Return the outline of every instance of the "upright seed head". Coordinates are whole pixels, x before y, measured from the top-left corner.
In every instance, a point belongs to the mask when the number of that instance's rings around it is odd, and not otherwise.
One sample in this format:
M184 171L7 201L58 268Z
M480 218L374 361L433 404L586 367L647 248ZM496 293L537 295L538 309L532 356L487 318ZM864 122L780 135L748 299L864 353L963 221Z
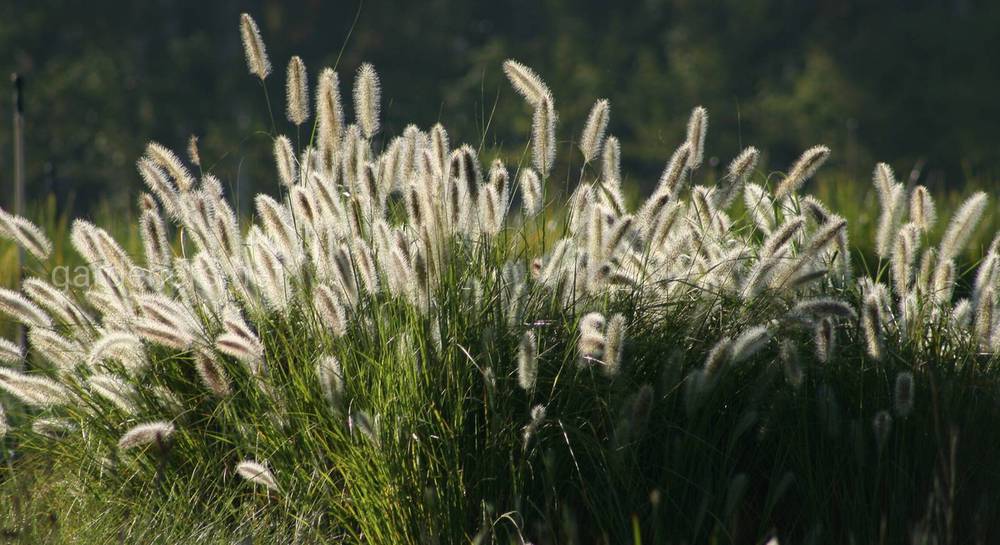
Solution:
M692 170L696 169L702 164L704 156L704 146L708 125L708 112L704 107L698 106L692 112L689 119L687 127L687 136L686 143L689 145L691 152L688 158L687 167Z
M269 74L271 70L270 62L262 39L257 25L253 18L247 13L241 14L240 27L243 45L248 67L250 73L257 76L263 81Z
M794 165L786 177L781 183L775 193L775 197L779 199L792 194L796 192L807 180L813 176L818 169L827 159L830 153L830 149L825 146L814 146L803 153Z
M201 165L201 161L198 143L199 139L197 135L192 134L189 138L188 142L187 151L189 161L193 164L200 167Z
M537 341L533 331L527 331L522 337L519 345L518 360L518 383L521 388L529 393L533 391L536 383L538 370L538 360Z
M273 150L280 181L286 188L290 188L295 185L297 176L297 167L291 143L287 137L282 135L277 137L274 142L274 146Z
M822 363L828 363L834 350L835 344L835 327L833 321L830 317L824 317L816 324L814 334L814 339L817 359Z
M212 393L221 398L228 397L231 393L231 389L227 375L222 367L211 352L203 351L199 350L195 355L196 370L202 382Z
M309 100L307 72L303 60L298 56L292 56L287 68L286 91L286 112L288 120L297 126L302 125L309 117Z
M580 144L580 148L583 154L585 162L588 163L599 155L602 147L609 120L610 102L605 99L600 99L594 105L591 110L582 134Z
M379 132L380 98L380 85L379 78L373 66L365 62L358 70L354 88L355 116L364 136L369 139Z
M714 205L721 210L727 209L743 190L744 185L756 166L759 158L759 151L751 146L743 150L728 166L726 177L720 181L713 195Z
M612 316L607 322L606 341L603 372L607 377L613 378L619 374L621 368L625 337L626 323L625 316L619 313Z
M882 346L883 342L882 317L881 305L877 297L874 293L870 293L866 297L862 307L861 322L862 331L865 338L868 356L876 360L881 360L883 354L883 350Z
M533 169L526 168L521 171L519 178L522 195L522 204L525 214L530 217L535 215L540 212L544 204L543 199L541 181L538 175Z
M912 222L924 232L928 232L934 225L936 221L936 215L935 204L926 187L922 185L915 187L911 195L910 204L910 221Z
M556 154L556 147L555 132L557 120L557 114L555 110L554 101L551 95L547 94L539 101L534 110L532 130L533 164L543 178L547 178L551 170Z

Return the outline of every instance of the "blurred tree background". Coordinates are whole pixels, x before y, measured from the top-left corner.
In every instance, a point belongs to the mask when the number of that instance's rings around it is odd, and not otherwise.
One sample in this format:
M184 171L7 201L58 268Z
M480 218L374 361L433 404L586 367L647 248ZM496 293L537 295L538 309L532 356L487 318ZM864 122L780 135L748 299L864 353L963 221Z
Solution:
M84 215L99 201L130 205L141 187L134 165L146 142L153 139L182 152L190 134L199 135L203 162L242 196L277 183L270 160L270 122L259 83L246 72L238 29L238 13L248 11L258 20L275 70L267 82L279 130L295 137L293 127L284 122L284 70L291 54L303 56L313 84L320 68L336 64L347 100L355 71L362 61L373 61L383 80L384 134L396 135L410 122L425 128L443 119L455 140L485 145L522 146L531 116L503 79L500 62L511 56L535 68L552 86L560 113L559 137L566 146L576 137L595 98L608 97L612 102L611 131L622 139L624 160L635 181L648 188L682 137L690 108L702 104L711 111L708 152L719 169L746 144L765 149L769 170L783 170L806 147L822 142L835 150L828 171L867 183L875 160L886 160L904 173L922 159L931 185L959 185L971 178L990 180L997 174L1000 75L995 58L1000 49L1000 2L981 0L719 0L644 0L637 2L518 0L511 2L465 2L449 0L341 2L199 1L88 2L7 0L0 3L0 69L25 76L29 199L52 194ZM0 108L0 206L11 201L11 107Z

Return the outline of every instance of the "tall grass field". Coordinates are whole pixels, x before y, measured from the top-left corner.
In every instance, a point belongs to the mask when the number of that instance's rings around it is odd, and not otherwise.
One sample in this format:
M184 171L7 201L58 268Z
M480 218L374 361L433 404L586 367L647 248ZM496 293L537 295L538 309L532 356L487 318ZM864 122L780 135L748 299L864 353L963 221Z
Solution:
M619 141L608 132L612 103L597 99L581 134L561 135L556 98L532 68L510 59L502 67L532 127L511 149L479 148L453 141L443 125L383 134L379 74L367 63L353 74L328 68L310 72L298 56L287 64L284 113L271 96L275 185L255 198L252 216L239 215L201 159L196 139L180 154L154 141L136 164L146 187L129 229L65 218L50 204L26 215L0 214L5 283L20 289L0 289L0 444L0 543L449 544L982 544L1000 542L1000 306L1000 239L989 238L998 221L983 191L936 206L934 195L919 183L899 181L888 164L874 165L868 207L810 181L832 151L815 145L779 174L763 172L754 146L741 151L720 177L702 175L709 112L696 106L652 193L637 201L623 193ZM252 85L277 77L254 19L243 14L239 25ZM569 193L555 181L557 168L573 172ZM17 247L28 257L22 275L13 264Z

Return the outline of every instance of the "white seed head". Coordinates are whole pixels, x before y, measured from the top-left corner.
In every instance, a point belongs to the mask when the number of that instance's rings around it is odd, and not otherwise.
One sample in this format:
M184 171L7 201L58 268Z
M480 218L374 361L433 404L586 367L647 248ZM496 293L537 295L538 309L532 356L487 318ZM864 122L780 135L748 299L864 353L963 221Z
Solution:
M687 137L686 142L690 148L690 154L688 157L687 167L692 170L696 169L702 164L704 156L704 146L708 125L708 111L703 107L699 106L694 108L690 116L687 127Z
M780 199L796 192L810 178L811 178L827 159L830 153L830 149L825 146L814 146L803 153L794 165L786 177L775 192L775 197Z
M585 162L589 162L598 156L601 152L602 146L609 121L610 109L610 102L606 99L601 99L595 103L590 112L580 140L580 148L583 154Z
M379 78L372 64L365 63L358 69L354 90L355 116L364 136L369 139L379 132L380 98L380 85Z
M556 154L556 140L555 134L557 119L557 114L555 109L554 100L551 95L545 95L537 104L534 111L532 129L532 149L533 165L543 178L547 178L550 173Z
M536 383L538 371L538 353L536 337L532 331L527 331L522 337L519 344L518 359L518 383L521 388L529 393L533 391Z
M286 89L286 112L288 120L297 126L302 125L310 116L309 108L308 78L305 64L299 56L292 56L287 68Z
M550 94L549 89L537 74L533 70L522 64L512 59L507 59L503 65L503 69L508 79L516 91L530 104L535 107L542 101L545 96Z
M249 72L263 80L268 76L271 70L270 62L262 39L257 25L253 18L247 13L242 13L240 21L240 28L243 45Z
M237 464L236 471L241 477L254 484L262 486L276 492L279 490L277 483L273 474L266 466L255 461L247 460Z

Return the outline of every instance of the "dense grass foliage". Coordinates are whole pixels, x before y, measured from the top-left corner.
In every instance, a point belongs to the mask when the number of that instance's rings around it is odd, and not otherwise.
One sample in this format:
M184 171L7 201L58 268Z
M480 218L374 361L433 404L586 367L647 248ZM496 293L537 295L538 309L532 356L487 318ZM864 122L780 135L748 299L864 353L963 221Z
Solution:
M41 229L4 211L1 232L39 259L23 291L0 291L0 311L27 327L28 351L10 342L1 345L0 387L5 394L4 532L24 542L413 543L761 543L988 542L997 535L1000 433L993 432L1000 396L994 351L1000 343L997 306L1000 256L994 241L974 272L961 264L986 207L986 195L974 194L937 228L934 202L925 188L900 184L885 164L872 176L880 209L871 260L853 262L846 220L800 190L831 151L818 145L773 181L756 170L757 149L744 150L720 180L699 179L708 112L697 107L652 196L634 206L622 195L618 142L605 134L611 104L598 100L578 143L583 162L571 194L557 197L551 183L558 153L575 152L557 140L555 97L532 70L511 60L503 68L533 114L528 152L511 169L470 146L451 146L445 127L409 128L393 140L380 137L378 76L370 65L360 67L354 86L354 124L346 124L337 73L321 71L313 112L301 59L289 63L287 118L298 128L316 114L308 145L274 134L277 196L258 195L253 220L241 222L191 142L187 162L154 142L137 166L149 189L131 243L85 220L74 221L69 238L88 274L63 284L47 263L66 260ZM263 81L273 70L254 20L244 15L241 27L250 73Z

